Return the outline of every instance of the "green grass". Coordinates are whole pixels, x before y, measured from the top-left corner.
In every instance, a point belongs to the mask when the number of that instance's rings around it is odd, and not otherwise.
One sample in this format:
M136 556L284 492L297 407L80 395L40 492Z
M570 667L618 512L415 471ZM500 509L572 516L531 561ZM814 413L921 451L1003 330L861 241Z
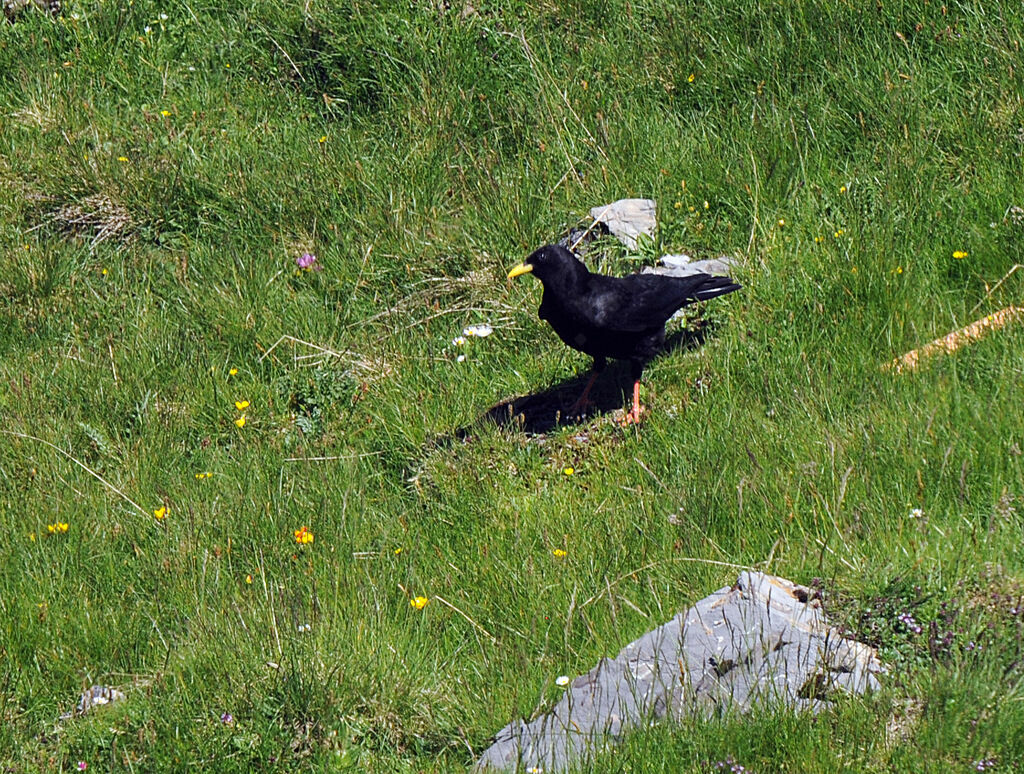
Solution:
M476 2L464 16L461 3L172 3L69 0L59 20L31 12L0 29L0 762L8 771L186 771L461 771L500 727L556 700L555 676L578 673L737 575L719 562L756 566L803 583L822 578L833 615L893 667L882 692L811 719L769 715L696 721L636 736L596 765L603 771L703 771L728 757L760 772L970 771L985 758L1006 772L1024 764L1024 685L1022 681L1024 334L1018 324L900 376L880 369L891 358L1008 304L1021 304L1021 272L994 287L1024 256L1024 128L1024 18L1017 3L864 3ZM656 199L661 231L642 257L612 249L603 269L623 273L658 251L737 256L744 291L706 306L713 331L702 348L662 356L645 373L646 423L623 431L606 416L537 437L476 422L498 401L554 388L589 367L536 319L539 284L504 281L507 268L582 219L590 207L629 195ZM127 701L58 725L85 686L120 685ZM453 347L464 325L486 321L496 334ZM322 272L294 272L304 251L317 254ZM300 547L293 532L305 525L316 540ZM897 620L906 612L923 626L918 635ZM249 400L244 428L233 402Z

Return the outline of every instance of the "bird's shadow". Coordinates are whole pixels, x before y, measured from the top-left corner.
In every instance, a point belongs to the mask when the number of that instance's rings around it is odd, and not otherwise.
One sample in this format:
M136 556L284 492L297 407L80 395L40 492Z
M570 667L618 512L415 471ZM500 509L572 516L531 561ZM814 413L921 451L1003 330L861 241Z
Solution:
M632 384L630 364L626 361L612 361L596 380L589 396L590 402L581 417L570 413L590 377L589 373L560 382L542 391L499 402L470 424L454 431L448 440L467 440L486 425L491 424L521 432L526 435L543 435L559 427L573 425L588 419L621 410L628 400L632 400ZM708 321L698 321L695 327L679 330L669 335L664 346L659 354L680 350L692 350L702 346L712 328Z

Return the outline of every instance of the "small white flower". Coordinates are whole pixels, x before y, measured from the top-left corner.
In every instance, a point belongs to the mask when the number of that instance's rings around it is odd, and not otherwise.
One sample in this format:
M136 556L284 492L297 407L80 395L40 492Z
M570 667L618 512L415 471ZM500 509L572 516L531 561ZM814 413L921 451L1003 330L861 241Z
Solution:
M165 13L160 13L158 18L162 21L166 21L168 19L168 15Z
M570 678L565 675L561 675L555 679L555 684L560 687L563 687L569 684Z
M909 517L913 519L919 519L923 517L923 510L920 508L914 508L909 512Z
M307 632L311 631L311 624L307 623L305 624L299 624L297 628L299 632Z
M466 355L462 354L460 354L456 359L458 363L464 362L466 359Z
M464 328L463 335L471 337L474 336L482 338L489 336L493 333L493 327L487 324L478 324L476 325L471 325Z
M458 336L452 340L452 346L463 346L466 342L465 336Z
M148 35L149 34L151 33L151 27L147 25L144 29L144 33Z

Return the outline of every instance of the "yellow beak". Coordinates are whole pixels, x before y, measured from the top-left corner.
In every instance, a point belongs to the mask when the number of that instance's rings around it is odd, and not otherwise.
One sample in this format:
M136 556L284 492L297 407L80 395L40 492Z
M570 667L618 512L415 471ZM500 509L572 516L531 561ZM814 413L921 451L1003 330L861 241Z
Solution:
M521 263L510 270L507 276L509 279L517 277L524 274L532 272L534 267L530 264L526 263Z

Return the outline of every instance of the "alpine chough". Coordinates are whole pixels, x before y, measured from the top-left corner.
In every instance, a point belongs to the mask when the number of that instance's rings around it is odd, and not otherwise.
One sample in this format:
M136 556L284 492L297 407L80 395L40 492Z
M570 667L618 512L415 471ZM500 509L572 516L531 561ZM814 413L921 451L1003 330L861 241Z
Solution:
M630 361L633 384L632 410L624 417L625 424L639 422L639 382L644 366L665 343L665 322L681 307L738 290L741 286L728 277L714 276L702 273L679 277L657 274L635 274L620 278L591 273L568 249L558 245L548 245L537 250L508 273L509 279L531 272L542 282L544 288L538 316L547 321L564 343L594 357L593 372L582 394L571 410L576 414L587 404L589 392L597 376L605 367L609 358Z

